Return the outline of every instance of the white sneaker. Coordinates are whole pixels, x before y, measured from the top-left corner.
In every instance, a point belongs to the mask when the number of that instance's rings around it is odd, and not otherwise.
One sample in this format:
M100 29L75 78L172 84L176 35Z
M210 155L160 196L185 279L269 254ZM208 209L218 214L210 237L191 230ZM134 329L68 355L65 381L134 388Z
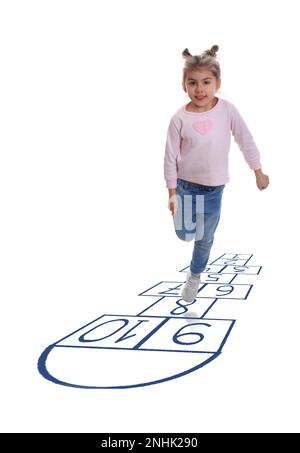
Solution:
M193 302L196 297L200 283L200 276L198 277L193 276L189 270L187 274L187 279L185 284L181 292L181 296L184 301L187 302Z

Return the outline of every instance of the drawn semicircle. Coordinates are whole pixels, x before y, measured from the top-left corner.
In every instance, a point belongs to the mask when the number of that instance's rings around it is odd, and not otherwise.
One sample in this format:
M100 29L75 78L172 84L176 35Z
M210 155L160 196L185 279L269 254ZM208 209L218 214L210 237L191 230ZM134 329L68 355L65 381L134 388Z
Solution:
M41 355L38 361L38 370L45 378L57 384L73 387L95 389L121 389L146 386L155 384L181 377L202 367L219 356L222 351L197 353L189 352L171 352L165 351L110 349L59 346L55 343L47 347Z

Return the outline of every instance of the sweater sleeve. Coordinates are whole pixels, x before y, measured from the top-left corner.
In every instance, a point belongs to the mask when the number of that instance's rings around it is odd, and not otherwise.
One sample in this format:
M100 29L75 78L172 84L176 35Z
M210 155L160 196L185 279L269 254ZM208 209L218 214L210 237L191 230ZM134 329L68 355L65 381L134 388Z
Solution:
M166 141L164 163L164 176L166 183L166 188L177 188L177 159L179 155L180 151L181 143L181 137L179 129L175 122L174 118L172 118L169 124Z
M231 103L231 128L235 141L238 145L246 161L251 169L254 170L261 168L260 158L260 154L258 149L250 132L244 120L235 106Z

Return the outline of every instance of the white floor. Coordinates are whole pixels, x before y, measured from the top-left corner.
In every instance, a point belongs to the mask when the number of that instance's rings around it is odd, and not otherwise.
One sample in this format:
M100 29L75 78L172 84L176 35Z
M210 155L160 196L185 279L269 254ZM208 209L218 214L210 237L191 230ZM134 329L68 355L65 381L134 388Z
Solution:
M181 2L170 2L171 18L167 6L136 2L111 2L109 7L83 2L20 2L18 9L1 5L1 27L9 45L3 57L7 67L1 86L7 88L0 116L4 127L0 181L1 205L1 428L2 432L299 432L299 303L298 136L295 94L286 89L286 73L273 71L275 52L288 51L297 29L292 7L283 10L273 1L271 21L268 9L248 4L249 24L244 23L245 10L232 0L225 9L217 1L216 8L194 1L185 2L186 15L184 19ZM253 176L233 142L231 156L231 180L224 192L222 216L211 255L211 262L224 254L253 255L248 264L263 267L258 275L239 275L239 298L220 298L212 307L218 289L209 281L191 311L199 313L209 309L211 327L201 325L188 337L180 337L179 328L194 328L184 319L175 316L138 347L174 307L174 294L150 308L159 295L138 295L162 281L178 281L179 271L189 265L193 244L180 242L174 233L162 171L165 134L170 115L185 101L180 88L181 51L188 46L194 53L219 42L224 68L224 95L235 98L250 125L262 153L263 168L272 181L266 192L258 192ZM45 379L38 371L37 362L45 348L104 315L105 327L82 330L84 348L78 348L78 334L64 340L64 354L49 363L49 370L65 382L82 385L122 387L153 381L183 372L181 377L150 385L113 389L90 389L65 386ZM218 350L232 320L236 320L218 358L186 375L184 372ZM202 333L213 330L202 342L182 346L177 338L192 343ZM262 57L264 39L270 40L269 60ZM295 59L288 69L289 78L297 72ZM98 346L105 343L105 349L85 347L89 340ZM251 17L256 21L256 36L252 36ZM247 299L243 300L246 286L253 285ZM277 33L282 21L286 24L286 33ZM234 64L237 51L241 59L238 67ZM111 325L121 329L112 336ZM265 23L270 26L266 38Z

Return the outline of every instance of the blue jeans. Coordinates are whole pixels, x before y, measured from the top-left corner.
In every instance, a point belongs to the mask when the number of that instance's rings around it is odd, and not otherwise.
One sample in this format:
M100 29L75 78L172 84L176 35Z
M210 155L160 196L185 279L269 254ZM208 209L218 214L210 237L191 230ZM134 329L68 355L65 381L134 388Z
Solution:
M207 264L214 237L214 234L220 219L222 195L225 185L217 186L207 186L189 182L178 178L176 191L178 207L177 212L173 218L176 233L178 237L184 241L188 241L195 240L194 245L192 259L190 265L190 269L193 274L198 274L204 271Z

